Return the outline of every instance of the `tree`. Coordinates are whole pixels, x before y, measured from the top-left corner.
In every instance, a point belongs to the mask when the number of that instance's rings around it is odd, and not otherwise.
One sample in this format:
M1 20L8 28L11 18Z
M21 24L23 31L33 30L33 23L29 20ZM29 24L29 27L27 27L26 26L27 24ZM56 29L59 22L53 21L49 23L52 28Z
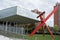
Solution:
M54 30L55 31L59 31L59 27L56 25L55 24L53 28Z

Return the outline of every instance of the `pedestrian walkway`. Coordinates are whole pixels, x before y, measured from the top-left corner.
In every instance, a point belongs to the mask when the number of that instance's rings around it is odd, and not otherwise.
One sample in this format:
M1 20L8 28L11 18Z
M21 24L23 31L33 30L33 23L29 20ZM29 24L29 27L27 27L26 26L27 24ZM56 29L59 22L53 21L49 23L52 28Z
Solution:
M26 40L28 39L23 39L13 38L9 37L11 38L1 35L0 36L0 40Z

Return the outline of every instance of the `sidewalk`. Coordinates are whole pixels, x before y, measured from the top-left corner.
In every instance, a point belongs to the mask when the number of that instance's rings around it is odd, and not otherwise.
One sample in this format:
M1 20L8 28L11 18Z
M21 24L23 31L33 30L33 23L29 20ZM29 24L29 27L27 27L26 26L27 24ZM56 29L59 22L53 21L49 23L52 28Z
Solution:
M1 35L0 36L0 40L26 40L28 39L23 39L13 38L9 37L11 38Z

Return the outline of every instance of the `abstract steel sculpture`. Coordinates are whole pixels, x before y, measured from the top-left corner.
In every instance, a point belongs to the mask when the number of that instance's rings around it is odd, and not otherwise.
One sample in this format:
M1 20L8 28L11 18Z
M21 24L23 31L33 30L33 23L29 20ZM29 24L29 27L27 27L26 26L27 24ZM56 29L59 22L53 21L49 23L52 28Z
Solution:
M50 32L50 29L46 23L45 22L50 18L52 14L56 13L58 9L58 6L56 6L52 12L44 19L42 18L44 17L42 17L45 12L46 11L42 12L41 12L37 10L36 9L35 13L40 14L36 17L41 19L41 23L37 26L29 36L33 36L42 26L43 32L44 35L44 26L43 26L45 23L46 27L54 40L55 37L52 32L51 30ZM33 12L34 12L34 11L33 10Z

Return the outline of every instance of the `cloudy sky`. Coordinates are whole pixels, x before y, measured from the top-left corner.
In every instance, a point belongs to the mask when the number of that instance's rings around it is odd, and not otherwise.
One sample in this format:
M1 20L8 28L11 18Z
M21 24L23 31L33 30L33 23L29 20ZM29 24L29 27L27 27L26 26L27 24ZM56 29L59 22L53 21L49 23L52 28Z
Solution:
M53 8L57 2L60 2L60 0L0 0L0 10L3 9L7 8L18 5L22 7L29 9L27 10L37 9L41 11L46 11L46 15L45 13L46 17L53 9ZM50 25L51 26L53 26L53 15L46 23Z

